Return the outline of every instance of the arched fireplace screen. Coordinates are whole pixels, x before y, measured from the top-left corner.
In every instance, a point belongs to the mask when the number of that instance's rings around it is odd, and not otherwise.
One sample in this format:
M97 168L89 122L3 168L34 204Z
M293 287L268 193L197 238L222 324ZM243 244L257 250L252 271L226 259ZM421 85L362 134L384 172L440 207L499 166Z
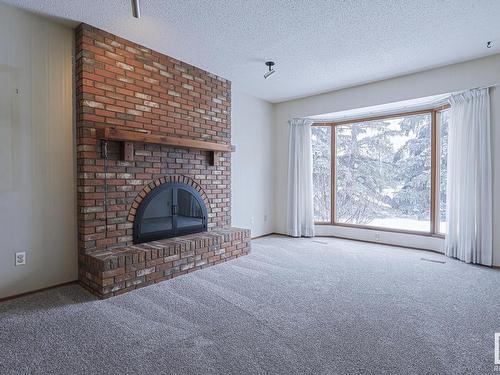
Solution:
M134 243L141 243L182 235L204 231L207 229L207 210L202 198L194 188L186 184L176 182L162 184L150 192L141 203L136 214L134 224Z

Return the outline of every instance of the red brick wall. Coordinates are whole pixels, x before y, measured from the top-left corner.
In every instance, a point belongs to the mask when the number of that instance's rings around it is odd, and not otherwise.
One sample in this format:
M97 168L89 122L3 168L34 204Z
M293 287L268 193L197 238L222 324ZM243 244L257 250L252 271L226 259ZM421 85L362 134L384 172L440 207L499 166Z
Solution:
M76 29L76 86L78 222L80 255L107 248L132 244L133 203L146 186L163 178L194 180L206 195L210 204L207 208L209 229L230 227L231 223L231 194L230 189L231 167L231 153L222 153L217 166L209 166L208 152L173 148L151 144L135 143L134 162L120 160L119 143L109 143L110 158L107 162L108 205L107 228L104 207L104 188L105 184L104 161L101 156L101 144L95 135L95 128L112 127L136 131L148 131L155 134L170 135L225 144L231 144L230 112L231 108L230 82L200 69L90 26L83 24Z

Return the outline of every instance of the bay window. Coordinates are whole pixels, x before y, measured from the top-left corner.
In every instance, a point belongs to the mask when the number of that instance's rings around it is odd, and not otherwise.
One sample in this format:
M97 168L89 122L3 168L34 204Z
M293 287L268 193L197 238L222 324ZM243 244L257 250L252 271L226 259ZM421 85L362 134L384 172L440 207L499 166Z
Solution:
M449 119L448 110L437 109L339 122L314 124L312 131L313 155L314 213L316 223L380 229L384 230L438 235L445 233L447 131Z

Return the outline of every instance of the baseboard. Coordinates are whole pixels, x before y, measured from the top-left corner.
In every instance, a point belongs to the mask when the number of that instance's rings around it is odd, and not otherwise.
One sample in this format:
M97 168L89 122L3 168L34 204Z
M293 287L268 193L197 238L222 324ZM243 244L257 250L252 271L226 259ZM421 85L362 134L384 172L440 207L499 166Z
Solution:
M279 233L275 232L271 232L271 233L266 234L250 238L253 239L251 240L258 239L270 236L283 236L287 237L286 235Z
M266 237L273 235L275 233L270 232L272 233L263 234L265 235L260 235L255 237L251 237L252 240Z
M15 299L29 295L48 290L53 289L64 286L78 283L78 280L73 280L75 281L71 281L58 284L47 287L42 288L31 291L13 295L1 298L0 299L0 303L3 302L10 300Z

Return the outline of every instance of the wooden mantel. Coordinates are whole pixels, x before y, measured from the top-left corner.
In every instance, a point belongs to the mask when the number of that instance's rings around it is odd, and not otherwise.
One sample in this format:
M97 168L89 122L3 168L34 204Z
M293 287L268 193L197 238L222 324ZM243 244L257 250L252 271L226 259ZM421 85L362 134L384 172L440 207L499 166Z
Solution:
M166 136L134 131L122 130L115 128L101 128L96 130L96 137L101 140L116 141L123 142L123 154L124 160L133 161L133 157L134 153L133 148L133 142L149 143L166 145L181 148L186 148L209 151L210 155L209 165L217 165L218 152L234 152L236 148L232 145L227 145L211 142L195 140L170 136Z

